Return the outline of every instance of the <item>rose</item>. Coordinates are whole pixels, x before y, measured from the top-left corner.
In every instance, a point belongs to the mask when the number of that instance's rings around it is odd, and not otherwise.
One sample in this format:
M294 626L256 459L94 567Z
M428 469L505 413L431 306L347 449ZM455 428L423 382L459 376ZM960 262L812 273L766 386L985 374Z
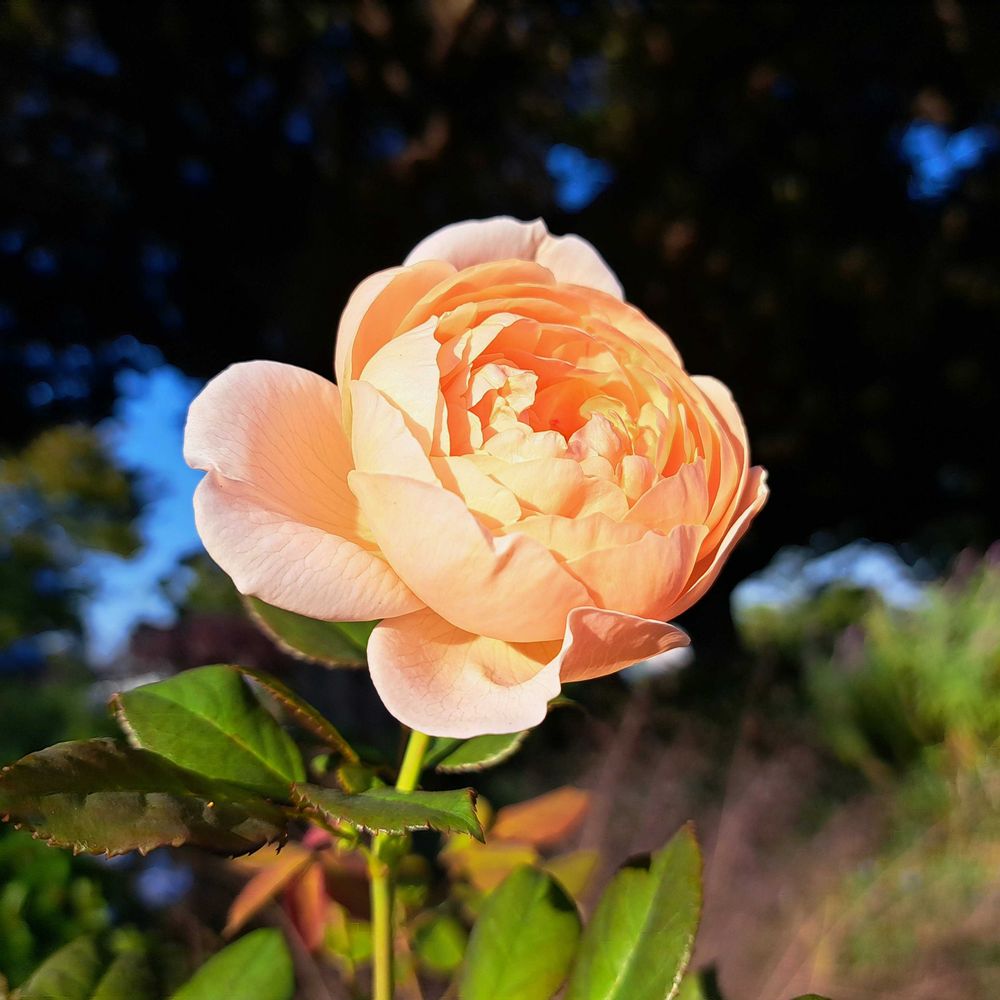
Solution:
M184 446L188 464L207 471L194 496L197 526L208 551L242 591L292 612L327 620L381 620L367 651L373 682L390 712L407 725L436 735L461 736L512 731L538 724L563 681L598 677L689 641L669 620L690 607L705 591L767 497L764 470L750 467L746 431L729 391L715 379L688 375L668 336L623 299L618 281L592 246L576 236L552 237L543 224L498 218L449 226L419 243L403 265L370 276L353 292L340 321L336 347L337 385L304 369L261 361L234 365L210 382L190 408Z

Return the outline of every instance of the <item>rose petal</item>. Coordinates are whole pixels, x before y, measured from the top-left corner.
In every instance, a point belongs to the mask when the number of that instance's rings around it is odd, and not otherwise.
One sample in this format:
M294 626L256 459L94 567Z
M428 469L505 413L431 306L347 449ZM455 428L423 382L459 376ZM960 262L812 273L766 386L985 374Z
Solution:
M536 262L550 270L558 282L577 284L602 291L619 299L623 298L622 288L613 272L590 243L575 235L556 237L550 235L541 218L526 224L507 215L484 220L474 220L448 225L422 240L405 259L407 265L426 260L445 260L460 270L470 266L498 260L517 259Z
M681 523L692 524L705 523L709 510L709 500L703 459L698 458L695 462L681 465L675 474L657 482L639 498L625 517L624 521L644 524L651 528L664 532Z
M602 607L646 618L673 618L673 607L685 591L698 558L701 543L709 530L703 525L679 525L665 535L650 530L638 541L627 545L592 552L567 562L567 568L587 586L594 603Z
M454 273L454 268L441 260L380 273L390 277L386 283L368 279L354 292L343 317L338 334L337 357L339 361L337 370L338 383L343 385L357 376L372 355L397 335L412 327L400 325L412 306L436 285Z
M462 631L428 609L380 623L373 632L367 649L373 684L390 713L403 724L431 735L465 738L483 734L514 732L537 725L545 716L548 702L559 693L559 669L553 658L559 650L559 641L513 644Z
M430 483L437 483L430 460L407 425L402 413L372 386L365 382L351 382L349 390L355 415L352 428L353 465L361 472L380 472L391 470L396 474Z
M232 577L239 590L288 610L313 617L335 620L364 620L401 614L422 606L381 557L346 481L352 455L339 421L341 408L338 387L313 373L287 365L261 361L234 365L210 382L190 407L185 434L185 458L189 465L209 472L195 493L195 521L208 553Z
M574 606L590 603L587 591L535 540L519 535L494 537L470 512L461 498L443 488L399 476L351 472L349 481L384 555L403 580L431 608L458 627L477 634L510 641L538 641L560 637L567 615Z
M742 512L730 527L718 548L706 566L697 575L691 587L672 612L672 616L678 615L698 601L714 582L732 550L748 529L753 519L764 506L769 495L766 471L760 467L752 467L742 501L743 507Z
M435 338L436 320L432 318L420 326L393 339L376 352L365 365L358 379L373 386L402 413L404 421L427 454L448 454L449 446L444 400L440 390L440 374L437 361L440 346Z
M498 527L519 521L522 515L522 509L515 495L508 489L480 470L472 455L431 458L432 466L439 480L447 489L461 497L468 507L491 527Z
M240 593L255 596L272 605L313 618L335 621L367 621L404 614L423 606L382 558L365 548L314 525L306 524L282 511L273 509L274 497L210 472L194 491L195 523L208 554L232 579Z
M572 611L567 621L563 646L555 661L563 682L584 681L616 672L637 662L668 650L688 645L690 640L684 631L671 624L593 607L581 607Z
M339 322L335 344L335 375L339 385L345 384L345 369L349 353L361 322L368 310L397 274L402 271L402 267L394 267L372 274L358 285L349 298Z

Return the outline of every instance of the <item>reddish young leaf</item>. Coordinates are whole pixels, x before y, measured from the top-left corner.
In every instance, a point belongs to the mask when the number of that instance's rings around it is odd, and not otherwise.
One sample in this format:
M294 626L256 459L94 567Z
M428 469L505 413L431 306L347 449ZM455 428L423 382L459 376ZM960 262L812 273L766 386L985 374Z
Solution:
M565 786L539 797L501 809L490 831L490 838L527 843L540 848L551 847L565 840L579 827L589 807L590 797L589 792L570 786Z
M250 879L236 897L230 906L223 934L227 938L234 935L287 885L314 861L311 852L295 844L288 844L282 852L269 858L269 864Z

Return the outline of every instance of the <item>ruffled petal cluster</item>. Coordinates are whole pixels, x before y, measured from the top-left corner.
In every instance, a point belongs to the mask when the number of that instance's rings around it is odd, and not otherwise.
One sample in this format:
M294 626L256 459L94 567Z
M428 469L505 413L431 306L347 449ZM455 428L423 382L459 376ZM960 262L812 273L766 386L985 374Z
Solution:
M595 249L577 236L550 236L543 223L500 218L449 226L419 243L403 266L375 274L357 288L343 313L336 341L336 385L301 368L261 361L233 366L209 383L190 409L184 450L188 463L207 472L194 498L197 524L207 549L241 591L288 610L327 620L381 620L368 645L371 676L386 706L404 724L431 734L462 737L519 730L538 723L563 682L598 677L689 641L670 621L700 599L768 496L764 471L750 465L747 432L730 393L718 380L689 374L668 336L623 298L620 284Z

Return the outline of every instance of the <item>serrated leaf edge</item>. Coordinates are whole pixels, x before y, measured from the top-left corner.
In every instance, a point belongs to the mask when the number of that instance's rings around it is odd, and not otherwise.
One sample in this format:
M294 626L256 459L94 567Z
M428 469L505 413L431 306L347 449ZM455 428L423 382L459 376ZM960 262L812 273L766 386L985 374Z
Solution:
M93 849L82 843L63 840L53 836L44 836L40 831L23 821L12 821L10 812L0 814L0 821L14 830L29 832L32 839L39 841L50 847L71 850L73 855L103 856L110 858L136 853L145 858L151 851L164 847L179 848L188 842L182 837L172 839L148 848L139 846L127 850ZM215 852L207 848L203 849L219 856L230 858L244 857L272 844L277 844L279 852L288 840L289 834L286 826L282 833L244 851L234 852ZM0 784L15 765L11 764L0 767ZM140 746L134 746L134 749L142 750L147 753L153 753ZM200 798L197 793L191 792L193 796ZM174 764L180 770L186 770ZM259 796L266 801L266 797Z
M452 774L479 772L501 763L518 752L530 734L531 730L524 730L516 734L516 738L505 748L492 756L471 763L450 766L446 766L445 762L450 754L435 766L435 771L439 773ZM456 753L461 749L461 745L451 752Z
M354 826L371 833L396 833L422 829L431 829L441 833L449 833L456 832L430 821L423 823L394 825L390 826L361 823L350 817L339 817L333 812L308 800L297 784L293 784L291 791L291 799L294 807L307 817L331 817L350 823ZM468 788L459 790L468 795L479 833L468 834L485 844L485 835L476 808L478 794L475 789ZM458 832L468 833L463 830Z
M236 665L229 665L234 671L258 684L271 694L301 725L347 761L354 764L360 763L360 758L340 732L313 706L301 699L280 680L263 671ZM299 706L298 699L316 713L319 722ZM286 701L284 694L286 690L293 700Z

